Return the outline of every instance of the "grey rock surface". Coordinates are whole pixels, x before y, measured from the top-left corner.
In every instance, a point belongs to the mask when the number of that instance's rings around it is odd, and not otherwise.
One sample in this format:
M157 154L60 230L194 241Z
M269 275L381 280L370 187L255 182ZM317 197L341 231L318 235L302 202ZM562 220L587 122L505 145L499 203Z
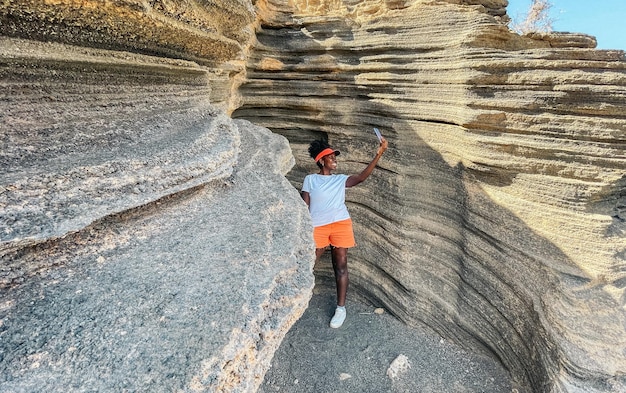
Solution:
M61 236L80 229L99 218L149 203L161 197L230 175L237 158L238 135L229 118L210 104L206 83L207 71L193 63L59 45L0 38L0 56L4 59L0 66L4 78L0 124L2 131L0 163L3 169L0 179L0 252L23 245Z
M4 254L2 263L9 259L15 264L32 264L40 267L0 290L0 392L175 391L255 391L285 333L305 310L313 287L312 269L313 253L309 214L298 193L283 176L294 163L286 139L243 120L235 122L216 112L213 121L222 121L224 140L205 153L219 157L220 143L230 143L231 174L169 195L138 207L101 217L94 223L63 237ZM216 133L204 120L198 132Z
M264 393L288 392L293 393L320 393L343 392L378 393L382 392L397 393L492 393L531 392L513 384L510 375L498 360L487 355L464 350L454 343L440 337L424 326L408 327L386 311L377 314L375 306L353 296L347 304L347 320L340 329L331 329L328 325L335 308L335 293L333 279L326 275L320 275L316 280L314 293L308 308L288 333L276 353L259 392ZM319 265L330 264L329 258L324 258Z

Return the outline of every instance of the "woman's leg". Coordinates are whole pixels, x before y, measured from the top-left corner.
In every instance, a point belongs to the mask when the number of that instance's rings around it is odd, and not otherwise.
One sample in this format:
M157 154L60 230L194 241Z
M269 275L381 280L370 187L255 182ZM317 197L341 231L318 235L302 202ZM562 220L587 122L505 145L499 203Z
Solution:
M348 278L347 255L347 248L335 247L332 250L332 261L336 280L337 300L337 306L344 306L345 304L348 285L349 278Z

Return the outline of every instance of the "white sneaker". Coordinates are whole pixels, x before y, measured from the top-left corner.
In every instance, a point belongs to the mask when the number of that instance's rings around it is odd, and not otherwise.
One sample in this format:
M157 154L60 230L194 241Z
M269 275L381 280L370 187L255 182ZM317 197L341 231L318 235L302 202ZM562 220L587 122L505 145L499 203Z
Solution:
M338 328L342 326L346 318L346 311L345 307L337 307L335 311L335 313L332 319L331 318L330 327L333 328Z

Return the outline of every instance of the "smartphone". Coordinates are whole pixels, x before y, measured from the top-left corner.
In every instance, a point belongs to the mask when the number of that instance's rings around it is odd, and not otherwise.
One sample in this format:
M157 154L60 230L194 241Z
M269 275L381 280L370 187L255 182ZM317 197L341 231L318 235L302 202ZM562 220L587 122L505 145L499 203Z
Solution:
M382 136L378 128L374 128L374 131L376 135L380 142L382 142Z

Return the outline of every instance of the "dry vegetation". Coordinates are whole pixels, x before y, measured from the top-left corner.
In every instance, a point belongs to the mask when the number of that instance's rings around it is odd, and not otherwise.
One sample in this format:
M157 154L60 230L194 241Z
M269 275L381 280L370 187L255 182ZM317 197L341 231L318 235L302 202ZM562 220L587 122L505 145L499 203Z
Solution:
M520 34L525 34L533 32L548 32L552 31L552 27L553 19L551 18L549 13L552 6L551 2L548 0L533 0L526 14L519 17L514 17L510 25L511 29Z

